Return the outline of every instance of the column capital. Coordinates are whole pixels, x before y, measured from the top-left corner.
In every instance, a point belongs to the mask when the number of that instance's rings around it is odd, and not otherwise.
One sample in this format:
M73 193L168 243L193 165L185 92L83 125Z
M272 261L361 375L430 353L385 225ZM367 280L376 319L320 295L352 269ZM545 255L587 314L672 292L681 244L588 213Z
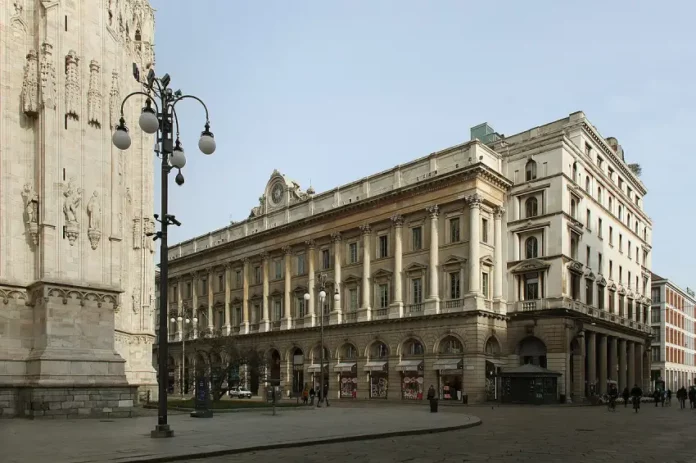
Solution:
M269 253L265 251L263 253L262 251L259 255L263 261L268 261L270 258L270 253Z
M393 216L392 215L391 219L393 223L394 227L402 227L404 222L404 217L401 215L397 214Z
M197 279L201 277L203 273L201 270L193 270L195 271L191 271L190 273L193 279Z
M477 193L474 193L466 198L466 200L470 208L479 208L483 199L482 196Z
M426 211L429 213L431 218L437 218L439 213L439 209L438 205L434 205L426 207Z
M285 255L288 256L292 254L292 247L290 246L286 246L282 247L282 250Z
M368 224L364 224L359 227L363 235L367 235L371 234L371 226Z
M495 218L498 219L502 219L502 217L505 213L506 211L504 207L503 206L499 206L494 209Z
M249 264L250 260L251 260L250 257L246 256L248 257L244 257L240 260L244 263L242 264Z
M309 239L305 241L305 245L310 249L314 249L316 245L315 240L311 239Z
M332 242L336 243L341 241L342 239L341 233L339 232L332 232L331 235Z
M224 263L224 268L227 270L231 270L233 267L233 262L229 261Z

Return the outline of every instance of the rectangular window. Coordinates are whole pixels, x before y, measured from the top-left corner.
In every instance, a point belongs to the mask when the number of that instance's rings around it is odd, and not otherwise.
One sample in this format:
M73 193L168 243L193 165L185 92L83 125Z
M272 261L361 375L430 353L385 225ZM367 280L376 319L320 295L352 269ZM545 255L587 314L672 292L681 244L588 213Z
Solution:
M355 288L349 290L349 306L350 310L354 311L357 310L358 306L358 294L357 289L353 289Z
M235 326L239 326L240 325L242 320L241 311L241 307L236 307L235 312L235 317L234 324Z
M298 275L302 275L306 274L306 258L305 254L301 254L297 256L297 273Z
M201 295L207 295L208 291L208 282L207 278L202 278L201 281Z
M585 301L587 305L593 305L593 281L589 279L586 279L586 301Z
M379 236L379 257L382 258L386 258L388 255L388 236L386 235L383 235Z
M591 213L590 209L587 209L586 212L586 226L588 229L589 231L592 227L591 226Z
M489 242L488 223L488 219L484 218L482 220L482 232L481 237L482 235L482 240L485 244Z
M612 279L613 279L613 262L611 259L609 262L609 278Z
M255 284L261 284L262 282L262 274L261 267L259 266L255 266L254 269L254 273L255 279L254 277Z
M172 290L173 290L172 299L173 302L178 302L178 289L177 285L173 285Z
M590 246L586 246L586 265L589 267L591 267L591 248Z
M305 315L305 301L303 297L299 297L296 299L297 311L297 317L304 317Z
M387 284L380 284L379 287L379 298L380 308L388 308L389 304L389 288Z
M450 299L455 300L460 299L461 295L460 278L460 272L452 272L449 274L450 284Z
M612 245L613 245L613 227L610 226L609 229L609 244Z
M328 249L323 249L321 253L322 257L322 269L329 269L330 267L330 253Z
M618 274L619 280L620 285L623 281L623 269L621 265L619 267L619 276Z
M615 291L609 291L609 312L611 313L615 313Z
M224 276L225 275L221 274L219 275L218 276L218 291L220 292L224 290Z
M603 236L603 230L602 232L603 227L603 223L601 218L598 218L598 228L597 233L598 231L598 235L601 239Z
M282 278L283 277L282 266L282 261L280 260L275 260L274 263L274 278L277 280Z
M485 272L483 272L481 276L482 293L485 300L490 298L489 283L489 274Z
M603 271L603 257L602 253L598 253L598 272L601 274Z
M353 264L358 262L358 244L359 243L355 242L349 244L349 263Z
M599 285L597 285L597 305L598 309L603 310L604 310L604 287Z
M423 298L422 289L422 278L417 278L412 280L412 298L414 304L418 304L422 303Z
M280 299L275 299L273 302L273 320L276 321L280 321L282 318L282 303Z
M460 242L460 222L459 218L453 218L449 220L450 234L450 243Z
M579 240L577 235L573 233L571 233L571 241L570 243L571 247L570 252L571 250L571 258L575 260L578 260L578 242Z
M422 227L416 227L412 229L412 250L416 251L422 249Z
M235 276L235 287L238 289L242 287L242 272L241 270L237 270Z
M660 288L653 288L651 291L651 298L653 303L660 303L661 301L661 292ZM653 313L655 313L654 310Z
M186 296L187 298L191 298L192 296L192 286L191 282L187 282L186 285Z
M632 251L631 242L632 241L628 240L627 245L627 250L628 258L631 259L632 259Z
M622 253L623 253L623 237L621 233L619 233L619 252Z
M530 274L524 276L524 300L534 300L539 299L539 279L537 274Z
M601 169L603 166L603 159L599 156L597 156L596 160L597 166Z

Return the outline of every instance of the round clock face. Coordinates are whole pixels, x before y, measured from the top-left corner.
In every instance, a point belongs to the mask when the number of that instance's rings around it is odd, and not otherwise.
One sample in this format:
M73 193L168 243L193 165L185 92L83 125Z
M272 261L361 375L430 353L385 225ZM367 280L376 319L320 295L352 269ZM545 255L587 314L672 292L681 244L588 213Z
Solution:
M281 201L283 192L283 188L281 184L277 183L272 189L272 198L274 203L277 204Z

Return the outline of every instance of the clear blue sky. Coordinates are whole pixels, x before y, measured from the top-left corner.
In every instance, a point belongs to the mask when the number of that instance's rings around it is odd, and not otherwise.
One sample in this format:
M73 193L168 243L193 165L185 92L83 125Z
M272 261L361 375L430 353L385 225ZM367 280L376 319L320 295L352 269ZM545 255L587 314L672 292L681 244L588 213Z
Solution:
M184 225L170 234L170 242L178 242L247 217L275 167L307 188L309 181L320 192L469 139L469 127L488 121L498 132L512 134L583 110L604 136L616 136L625 149L627 161L640 163L649 192L644 204L653 221L653 270L683 286L696 287L693 196L696 163L692 137L696 126L696 34L693 27L696 1L503 1L317 0L311 1L151 0L156 10L156 53L158 74L170 73L173 86L203 98L208 103L218 148L211 158L198 153L197 140L204 118L196 103L181 104L182 138L188 153L185 187L172 186L170 209Z

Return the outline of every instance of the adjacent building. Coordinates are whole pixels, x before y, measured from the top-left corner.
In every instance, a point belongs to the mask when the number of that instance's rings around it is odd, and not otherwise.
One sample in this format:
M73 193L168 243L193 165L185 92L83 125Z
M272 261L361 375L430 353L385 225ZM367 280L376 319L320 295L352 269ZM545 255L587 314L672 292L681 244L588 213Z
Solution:
M696 302L696 294L690 289L683 290L672 281L652 273L652 298L651 321L653 338L652 343L652 363L651 380L653 384L658 380L665 381L665 386L674 391L683 386L688 387L696 384L696 317L694 311L694 306Z
M510 136L500 135L485 123L471 129L471 140L320 194L274 171L247 219L170 247L169 309L174 316L189 312L199 320L190 337L231 336L268 354L267 377L279 378L288 395L320 380L320 323L324 323L325 370L333 397L409 400L419 400L430 385L436 385L442 397L475 402L515 394L508 373L535 376L540 395L575 401L604 391L611 380L622 386L650 383L650 220L642 208L646 189L638 177L639 167L627 164L617 139L602 137L581 111L560 120ZM171 324L170 373L176 388L182 387L181 373L203 359L187 349L186 368L181 368L182 323ZM328 297L318 300L320 281ZM264 378L257 378L251 389L262 387Z
M115 1L75 0L68 2L52 1L0 0L0 225L0 415L129 415L138 389L156 391L156 375L150 358L153 340L154 256L150 241L143 234L153 227L153 175L151 157L153 140L131 122L133 145L127 153L118 151L111 143L112 128L120 116L121 100L132 91L141 90L146 71L153 62L154 13L147 0ZM125 118L137 122L143 102L132 99L125 107Z

